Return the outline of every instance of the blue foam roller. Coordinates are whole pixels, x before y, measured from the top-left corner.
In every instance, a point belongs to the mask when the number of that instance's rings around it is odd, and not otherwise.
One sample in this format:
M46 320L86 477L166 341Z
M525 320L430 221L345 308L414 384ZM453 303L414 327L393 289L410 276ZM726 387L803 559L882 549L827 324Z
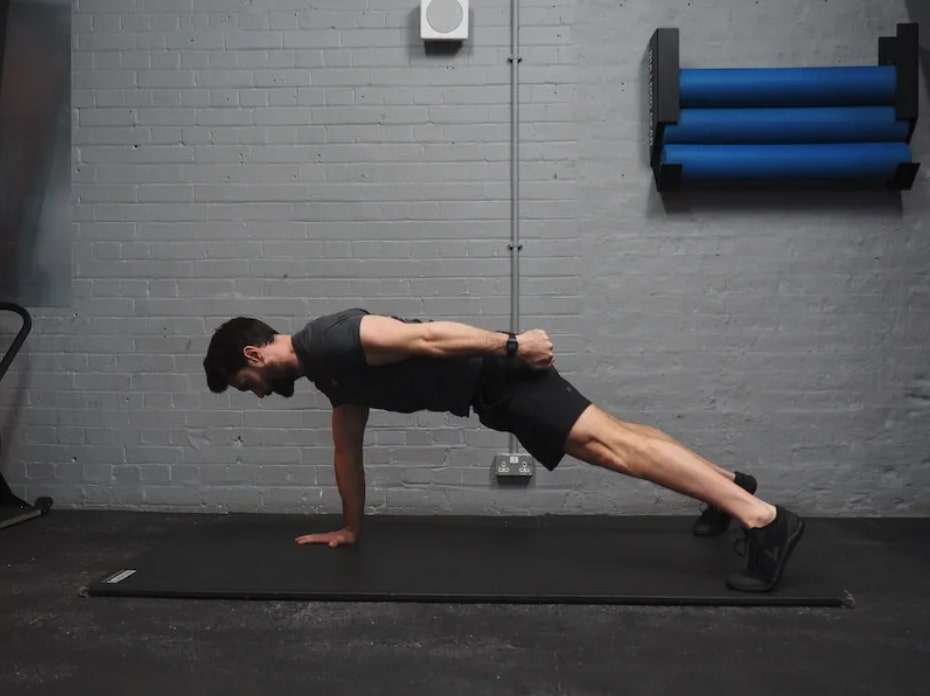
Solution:
M665 128L663 143L669 144L690 143L698 144L731 143L785 144L905 141L909 132L909 123L897 119L895 107L812 107L808 108L742 109L682 109L678 123Z
M897 75L895 66L839 66L835 67L761 68L701 68L680 70L680 107L685 108L839 106L880 105L894 105L896 95Z
M908 143L893 143L863 143L788 145L669 145L663 148L661 164L682 164L682 181L721 180L802 179L892 179L899 164L912 161Z

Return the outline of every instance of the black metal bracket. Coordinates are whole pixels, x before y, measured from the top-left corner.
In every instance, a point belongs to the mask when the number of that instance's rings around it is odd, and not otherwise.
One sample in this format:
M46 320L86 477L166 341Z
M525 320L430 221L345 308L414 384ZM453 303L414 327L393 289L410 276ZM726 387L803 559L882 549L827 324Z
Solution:
M680 116L680 93L679 30L675 28L657 28L652 36L649 44L648 59L650 84L649 99L651 115L649 143L651 164L654 169L659 166L664 132L667 125L677 123Z
M919 114L919 31L917 23L899 23L896 28L896 36L878 37L878 65L894 65L896 69L896 96L895 103L897 119L910 122L906 142L910 143L915 129ZM887 186L895 190L910 190L916 178L920 164L913 162L900 164Z
M919 46L918 25L914 23L897 24L897 35L893 37L879 37L878 58L879 65L894 65L897 71L896 96L896 112L898 119L910 121L910 131L906 141L910 142L917 121L919 109Z
M908 162L899 164L893 177L887 184L889 188L900 191L911 189L919 171L920 164L915 162Z
M656 188L660 192L679 189L682 184L682 166L678 164L661 164L661 154L665 131L667 127L678 123L680 116L680 36L678 28L657 28L650 39L648 57L650 86L649 90L650 122L649 142L650 160Z

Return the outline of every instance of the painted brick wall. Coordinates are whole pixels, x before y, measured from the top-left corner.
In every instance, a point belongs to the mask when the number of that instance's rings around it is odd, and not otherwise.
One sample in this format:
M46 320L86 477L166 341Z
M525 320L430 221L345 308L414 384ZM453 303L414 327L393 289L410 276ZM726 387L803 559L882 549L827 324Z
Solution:
M35 308L36 328L0 394L6 475L21 496L53 495L59 505L184 510L337 511L327 402L307 384L289 401L207 392L199 363L212 329L231 315L251 313L288 332L321 313L359 304L378 312L458 320L501 329L509 322L510 120L509 1L484 0L473 7L473 37L456 55L424 53L413 0L76 0L73 19L74 303L66 309ZM596 2L521 0L521 139L522 328L545 327L555 339L561 370L617 417L657 425L719 464L755 472L771 497L816 514L926 514L930 508L930 435L928 168L913 191L902 196L687 196L665 202L655 195L646 161L645 48L655 26L680 26L685 66L874 63L878 36L907 18L903 1L843 3L774 2ZM689 511L696 505L676 495L569 460L554 475L541 471L528 489L497 488L489 478L491 455L507 448L508 438L452 416L373 413L366 438L370 509L422 513L568 512L617 513ZM929 162L925 119L913 148Z

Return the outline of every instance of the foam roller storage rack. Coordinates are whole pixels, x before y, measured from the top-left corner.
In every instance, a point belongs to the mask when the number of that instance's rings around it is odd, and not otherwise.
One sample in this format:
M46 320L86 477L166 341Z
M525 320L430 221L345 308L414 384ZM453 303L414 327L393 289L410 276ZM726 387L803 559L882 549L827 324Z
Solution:
M920 164L912 160L910 144L918 116L918 28L916 23L898 24L896 36L878 38L878 65L816 67L680 68L678 28L657 28L649 42L650 157L657 191L726 185L755 186L805 184L884 186L897 190L911 189Z

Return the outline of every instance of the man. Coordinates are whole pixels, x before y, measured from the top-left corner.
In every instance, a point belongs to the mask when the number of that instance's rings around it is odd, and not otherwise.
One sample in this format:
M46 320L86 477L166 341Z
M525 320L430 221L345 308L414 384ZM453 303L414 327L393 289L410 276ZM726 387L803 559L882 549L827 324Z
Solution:
M486 427L513 433L532 456L551 472L566 454L599 467L649 481L704 502L708 506L692 528L695 535L722 534L733 517L739 521L748 542L747 567L726 579L729 588L745 591L769 591L777 586L790 556L804 529L804 521L788 510L756 498L754 477L721 469L653 427L620 421L590 402L557 372L550 337L540 329L518 334L485 330L457 322L412 320L372 314L363 309L349 309L314 319L293 335L279 333L260 320L238 316L216 329L203 362L209 389L219 394L229 386L264 397L274 393L290 398L297 378L307 377L331 402L336 481L343 504L343 529L298 537L297 543L339 545L356 543L361 532L364 505L363 436L370 408L407 413L422 410L449 412L464 418L473 410Z

